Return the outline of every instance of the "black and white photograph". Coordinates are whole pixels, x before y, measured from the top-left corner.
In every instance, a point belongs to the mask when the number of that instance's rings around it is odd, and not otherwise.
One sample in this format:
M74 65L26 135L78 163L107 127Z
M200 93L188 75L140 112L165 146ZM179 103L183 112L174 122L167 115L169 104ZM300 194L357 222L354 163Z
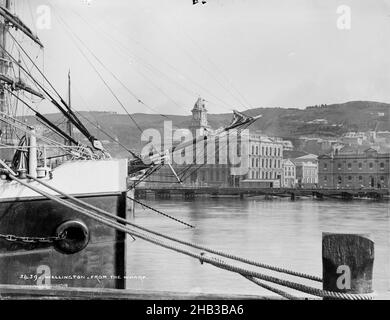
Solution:
M21 301L143 301L137 308L144 319L188 319L203 316L246 320L254 303L258 311L263 303L278 302L278 310L289 300L305 301L305 305L328 300L347 301L390 300L390 0L0 0L0 302Z

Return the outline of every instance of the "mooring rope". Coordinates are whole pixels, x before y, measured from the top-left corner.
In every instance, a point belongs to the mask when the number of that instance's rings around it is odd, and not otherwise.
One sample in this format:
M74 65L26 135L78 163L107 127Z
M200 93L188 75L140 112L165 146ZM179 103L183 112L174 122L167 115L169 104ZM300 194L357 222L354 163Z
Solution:
M126 219L117 216L111 213L94 206L79 199L63 192L62 192L56 188L30 175L27 175L27 177L33 180L54 191L61 195L70 199L75 202L91 209L92 209L112 218L135 227L139 227L139 226ZM161 214L169 218L192 228L196 228L195 227L185 222L178 219L165 214L154 209L140 202L137 202L152 210L156 211ZM131 201L133 199L132 198L126 195ZM145 231L149 230L145 228Z
M157 245L197 259L202 263L207 263L219 268L246 276L259 279L306 293L324 298L355 300L368 300L372 299L373 294L356 294L335 292L323 290L294 282L277 278L240 267L229 264L222 260L212 257L208 257L203 253L196 253L162 241L125 226L117 222L101 216L84 208L78 206L70 202L53 195L51 195L17 178L11 174L9 174L11 179L36 192L52 200L76 211L84 215L101 223L144 240Z
M162 212L147 205L127 195L127 197L128 199L137 203L144 207L153 211L168 218L185 225L192 228L196 228L194 226L190 224L176 218Z
M258 279L244 275L242 275L243 277L261 287L277 294L289 300L302 300L301 298L294 296L284 291L273 287L258 280Z
M262 263L221 251L213 249L208 247L183 240L172 237L147 228L138 225L126 219L117 216L99 208L95 207L72 196L64 193L53 187L43 182L38 179L28 176L46 187L49 188L63 196L67 197L72 200L78 203L96 211L104 215L121 222L127 224L144 231L175 242L217 255L233 260L258 267L262 268L303 278L319 282L323 282L321 278L303 273L298 272Z

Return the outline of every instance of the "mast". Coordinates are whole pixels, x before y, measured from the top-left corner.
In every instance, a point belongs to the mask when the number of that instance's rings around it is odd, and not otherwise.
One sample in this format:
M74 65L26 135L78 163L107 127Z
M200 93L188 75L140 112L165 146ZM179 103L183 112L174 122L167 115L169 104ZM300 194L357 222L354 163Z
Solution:
M0 44L3 48L7 48L8 44L8 37L9 27L5 18L1 18L0 25ZM4 123L0 123L0 141L5 144L13 144L11 134L12 130L10 126ZM4 76L7 77L9 72L10 62L9 58L4 50L0 50L0 76ZM3 86L0 84L0 112L7 113L9 112L7 103L9 102L8 95ZM8 10L11 8L11 0L0 0L0 6ZM8 153L9 152L5 151L1 153L1 157L8 157Z
M4 18L0 22L0 45L5 48L7 48L7 43L8 31L9 27L6 22ZM1 49L0 56L0 74L3 75L7 76L8 75L9 63L9 59L6 53L2 50ZM0 111L3 112L7 112L6 103L6 96L5 91L3 87L1 87L0 90ZM11 5L11 0L0 0L0 5L4 7L8 10L10 9Z
M0 0L0 110L5 117L11 111L16 114L16 107L10 105L12 103L11 97L15 98L34 112L35 116L52 130L65 139L67 145L80 145L80 142L74 140L73 125L88 139L92 146L91 150L103 151L104 156L106 155L103 146L99 140L95 138L78 118L70 107L71 101L71 86L70 71L68 75L68 99L63 99L61 96L23 47L9 31L11 28L22 33L29 38L43 50L43 45L37 36L32 31L18 16L11 12L14 3L13 0ZM54 124L38 112L31 105L12 91L20 91L26 92L42 99L48 99L62 114L67 119L64 130L60 129L59 126ZM16 128L12 123L5 125L0 120L0 139L2 144L6 144L12 146L16 144L13 138ZM23 67L20 57L21 51L26 56L32 65L43 77L44 81L53 89L54 93L48 91L48 89L35 78L27 67ZM14 43L19 53L19 59L15 58L12 52L14 48ZM19 66L19 77L17 77L17 70L9 72L15 66ZM24 80L20 77L22 72L28 79ZM5 149L0 149L0 159L4 158L1 152ZM11 39L13 43L9 43Z
M68 77L68 105L70 109L71 107L71 77L70 70L69 68ZM72 124L69 118L66 123L66 131L69 136L73 138L73 129ZM66 139L66 144L67 144L71 145L71 141L67 140Z

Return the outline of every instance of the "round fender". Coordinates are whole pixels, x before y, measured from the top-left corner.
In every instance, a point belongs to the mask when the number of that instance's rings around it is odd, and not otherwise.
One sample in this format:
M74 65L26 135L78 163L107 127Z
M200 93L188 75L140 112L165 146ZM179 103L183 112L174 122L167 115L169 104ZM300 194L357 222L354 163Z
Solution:
M58 251L65 254L73 254L78 252L84 249L88 245L90 238L90 233L88 227L83 222L76 220L72 220L64 222L57 227L56 234L63 238L56 241L54 245L57 250Z

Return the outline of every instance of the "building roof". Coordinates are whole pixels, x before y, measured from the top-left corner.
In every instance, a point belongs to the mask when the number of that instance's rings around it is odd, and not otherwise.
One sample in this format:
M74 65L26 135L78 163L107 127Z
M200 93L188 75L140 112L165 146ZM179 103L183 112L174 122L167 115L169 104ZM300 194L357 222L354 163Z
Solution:
M369 146L358 145L360 146L346 146L342 148L337 152L333 153L335 154L330 153L321 155L318 157L322 159L327 158L332 158L333 154L335 156L352 156L356 155L356 156L360 155L361 156L369 154L376 154L380 155L384 154L388 154L390 149L383 148L383 147L380 148L376 146L367 147Z
M376 152L378 151L374 148L373 147L369 147L366 145L349 146L347 146L349 145L345 146L338 151L338 154L361 154L372 151L372 152Z
M305 161L306 160L317 160L318 158L318 156L314 154L306 154L308 155L301 156L295 159L299 161L301 160Z
M283 165L288 165L295 166L294 162L289 159L283 159Z
M296 167L316 167L319 165L316 163L311 162L313 161L296 161L296 159L294 160L292 160Z
M286 159L294 159L302 156L307 154L306 152L295 150L283 150L283 158Z

